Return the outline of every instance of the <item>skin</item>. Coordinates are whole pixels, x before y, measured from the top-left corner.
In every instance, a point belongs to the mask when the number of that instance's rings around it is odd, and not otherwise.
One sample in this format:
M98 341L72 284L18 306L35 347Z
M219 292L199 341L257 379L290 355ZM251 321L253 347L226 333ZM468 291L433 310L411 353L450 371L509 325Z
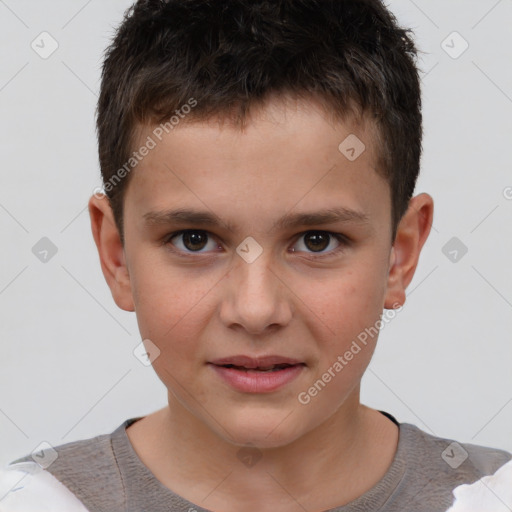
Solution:
M347 504L373 487L386 474L396 452L399 429L379 412L360 403L360 380L370 361L378 336L370 337L365 347L305 406L298 401L298 394L308 390L365 329L375 325L384 309L402 306L433 219L433 199L425 192L413 197L391 244L391 202L389 186L375 171L376 151L369 129L363 125L331 124L316 102L275 98L256 111L245 130L213 122L180 123L136 166L125 194L125 247L121 243L107 198L92 196L89 203L92 229L103 272L117 306L126 311L135 311L142 339L149 339L161 352L152 365L168 391L168 405L127 428L127 434L139 458L163 484L195 504L216 512L275 510L279 511L324 510ZM226 385L206 362L234 354L260 355L277 354L302 360L307 365L296 379L272 393L242 393ZM367 221L303 226L270 231L272 224L285 213L310 212L340 206L366 213ZM217 227L198 224L146 225L143 215L179 206L214 212L224 223ZM349 161L337 147L352 132L364 143L367 149L354 161ZM264 252L249 264L235 250L250 235ZM196 247L179 236L170 240L171 234L182 229L207 230L208 236ZM245 466L236 455L243 446L249 446L261 457L252 467ZM323 245L314 246L310 233L324 231ZM350 241L344 244L324 232L344 234ZM151 128L141 128L140 143L151 134ZM314 254L324 254L324 259L314 260Z

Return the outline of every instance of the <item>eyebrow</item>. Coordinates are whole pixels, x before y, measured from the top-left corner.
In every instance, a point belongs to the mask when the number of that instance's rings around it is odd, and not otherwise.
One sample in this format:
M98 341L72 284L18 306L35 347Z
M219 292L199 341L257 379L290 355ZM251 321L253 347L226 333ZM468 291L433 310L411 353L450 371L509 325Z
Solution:
M368 224L370 219L366 213L359 211L342 207L336 207L309 212L287 213L273 224L270 232L272 233L277 230L283 230L301 226L312 226L324 224L332 224L340 222L349 223ZM236 225L222 221L216 214L208 211L203 211L184 208L178 208L180 209L149 212L143 215L144 220L146 225L193 224L215 227L223 226L232 231L236 231Z

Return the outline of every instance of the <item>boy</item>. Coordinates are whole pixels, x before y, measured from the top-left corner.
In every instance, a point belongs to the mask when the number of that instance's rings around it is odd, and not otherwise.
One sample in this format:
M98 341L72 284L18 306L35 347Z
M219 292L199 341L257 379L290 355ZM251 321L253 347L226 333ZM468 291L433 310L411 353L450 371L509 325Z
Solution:
M509 452L437 438L359 402L360 381L375 349L383 311L401 308L433 219L433 199L425 192L412 198L421 156L421 102L414 43L379 0L282 0L276 1L140 0L128 11L105 58L97 115L100 163L106 195L96 194L88 201L92 229L103 273L118 307L135 312L148 357L168 391L168 406L146 417L128 419L112 433L55 447L59 457L41 471L30 455L11 464L11 471L28 474L31 485L14 481L12 472L3 477L10 490L0 504L0 510L25 510L53 499L51 510L127 511L351 511L446 511L453 503L454 489L493 474L512 459Z

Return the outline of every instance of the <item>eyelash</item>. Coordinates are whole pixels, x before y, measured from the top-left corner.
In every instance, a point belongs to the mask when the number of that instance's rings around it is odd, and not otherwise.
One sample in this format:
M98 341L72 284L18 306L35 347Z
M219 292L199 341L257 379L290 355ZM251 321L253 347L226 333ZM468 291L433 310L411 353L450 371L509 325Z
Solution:
M304 235L314 233L319 233L331 236L341 244L338 247L326 253L317 254L313 253L309 253L308 259L318 260L332 257L345 250L350 243L350 240L344 235L334 232L319 230L309 230L298 234L297 241ZM179 249L172 248L171 240L180 235L193 232L205 233L210 237L214 236L210 232L199 229L184 229L172 233L166 236L162 241L162 245L168 246L171 251L181 257L191 258L197 258L196 254L204 254L199 252L185 252Z

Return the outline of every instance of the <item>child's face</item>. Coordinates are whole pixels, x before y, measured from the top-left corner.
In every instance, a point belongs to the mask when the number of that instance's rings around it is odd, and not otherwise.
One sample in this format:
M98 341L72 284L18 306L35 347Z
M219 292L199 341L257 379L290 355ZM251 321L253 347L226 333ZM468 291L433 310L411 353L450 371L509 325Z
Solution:
M265 115L255 117L244 133L227 125L197 123L177 125L136 167L125 196L125 256L129 281L126 287L115 289L114 298L123 309L135 308L142 339L149 339L161 352L152 365L169 390L170 408L236 444L253 443L263 447L288 444L331 418L348 416L359 403L359 383L374 350L377 336L369 337L350 361L344 356L361 333L377 324L384 307L391 308L397 294L388 274L395 257L391 244L391 202L389 185L375 171L374 147L368 133L342 124L332 127L320 111L299 102L297 109L266 108ZM254 388L236 387L222 376L232 372L212 365L212 361L237 355L256 357L274 355L295 359L303 364L282 374L236 372L234 380L246 377ZM281 217L337 209L360 213L335 222L279 226ZM222 219L218 226L199 221L151 222L168 212L182 208ZM366 150L352 162L337 147L353 132L366 146ZM316 393L307 391L330 369L331 380ZM343 234L348 243L327 235L326 231ZM169 236L182 229L194 230L188 236ZM152 134L152 127L140 137L141 144ZM334 364L343 357L342 369Z

